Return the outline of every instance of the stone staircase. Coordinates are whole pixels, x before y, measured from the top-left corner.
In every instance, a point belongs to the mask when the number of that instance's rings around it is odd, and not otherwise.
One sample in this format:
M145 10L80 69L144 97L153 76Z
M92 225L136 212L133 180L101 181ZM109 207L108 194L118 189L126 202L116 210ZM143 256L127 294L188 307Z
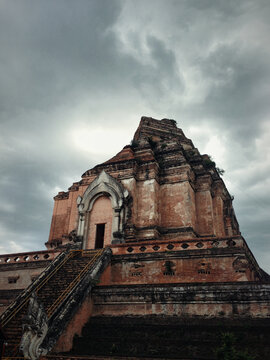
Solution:
M52 327L52 323L57 320L57 315L63 307L72 309L68 315L68 319L74 312L74 305L76 308L76 301L71 301L72 296L78 291L83 292L89 281L84 280L92 272L96 265L105 254L109 255L110 249L102 250L83 251L75 250L67 251L59 255L44 271L35 282L30 285L15 301L6 311L1 318L1 325L7 339L4 357L16 357L22 355L19 348L23 332L23 323L30 323L26 319L29 314L29 309L32 295L35 294L35 302L41 306L42 310L46 315L49 329ZM30 320L36 320L35 315L30 314ZM85 283L85 286L81 287L81 283ZM93 283L97 280L94 277ZM83 298L83 293L80 297Z

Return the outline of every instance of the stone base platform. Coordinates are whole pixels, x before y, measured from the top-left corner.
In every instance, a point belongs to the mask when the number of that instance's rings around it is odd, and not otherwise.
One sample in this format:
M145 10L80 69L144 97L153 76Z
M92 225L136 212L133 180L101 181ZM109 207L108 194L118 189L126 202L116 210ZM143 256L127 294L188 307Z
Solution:
M270 283L243 282L235 283L199 283L187 284L183 283L167 284L160 284L100 286L96 287L93 292L93 300L94 306L92 311L92 316L146 316L150 315L186 317L198 317L209 318L214 317L218 319L229 318L259 318L270 319L270 309L269 305L270 289Z
M224 319L184 318L160 316L136 317L128 316L122 317L92 317L85 326L80 337L75 337L73 343L73 347L70 353L65 355L69 357L88 356L96 355L105 358L119 359L127 357L145 359L149 358L160 359L203 360L212 360L216 359L216 350L221 347L223 333L230 333L235 340L235 348L239 351L246 351L257 360L265 360L269 358L270 352L270 321L263 319Z

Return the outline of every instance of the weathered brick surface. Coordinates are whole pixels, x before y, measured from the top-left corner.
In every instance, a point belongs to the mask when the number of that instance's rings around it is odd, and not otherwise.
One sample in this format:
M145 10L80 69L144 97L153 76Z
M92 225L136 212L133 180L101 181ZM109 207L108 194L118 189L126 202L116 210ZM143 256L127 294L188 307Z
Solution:
M152 229L157 226L168 230L179 228L178 237L186 237L185 228L190 228L189 236L196 234L200 236L222 236L239 234L238 225L233 212L231 198L212 161L206 156L200 154L191 141L185 137L182 130L177 128L174 122L167 119L160 121L149 118L142 119L131 146L127 146L113 158L84 173L80 182L75 183L70 187L68 192L61 192L55 198L55 204L52 221L49 243L57 239L63 239L73 230L78 229L79 215L77 207L77 197L83 195L89 184L104 170L119 182L129 191L132 201L129 211L130 215L129 225L137 229L134 233L134 240L149 239L162 239L164 235ZM85 246L93 247L93 243L89 242L87 236L87 229L85 229ZM87 214L89 224L93 211ZM101 222L102 220L95 215L97 221Z
M165 316L176 316L180 319L184 317L193 318L212 318L224 320L225 319L266 319L266 324L269 320L270 313L269 302L269 296L270 288L269 284L257 284L254 282L230 283L206 283L195 283L151 284L116 286L102 286L95 288L93 296L94 305L93 312L93 316L144 316L155 315L160 317Z

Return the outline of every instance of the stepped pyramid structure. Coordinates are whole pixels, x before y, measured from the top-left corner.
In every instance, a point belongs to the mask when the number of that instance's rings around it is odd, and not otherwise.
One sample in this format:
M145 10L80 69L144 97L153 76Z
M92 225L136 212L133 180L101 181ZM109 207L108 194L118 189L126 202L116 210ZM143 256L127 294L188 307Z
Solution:
M174 120L143 117L131 143L111 159L85 172L79 182L75 182L66 192L61 192L56 195L49 239L46 244L47 250L33 253L8 254L0 256L1 286L0 297L2 309L1 326L6 344L4 357L23 357L34 360L41 357L50 359L107 358L119 359L123 357L177 359L214 359L220 333L228 331L236 335L238 349L247 349L258 359L270 359L269 330L270 281L268 275L260 268L241 233L233 208L232 199L214 163L209 156L200 154L193 144L176 125Z

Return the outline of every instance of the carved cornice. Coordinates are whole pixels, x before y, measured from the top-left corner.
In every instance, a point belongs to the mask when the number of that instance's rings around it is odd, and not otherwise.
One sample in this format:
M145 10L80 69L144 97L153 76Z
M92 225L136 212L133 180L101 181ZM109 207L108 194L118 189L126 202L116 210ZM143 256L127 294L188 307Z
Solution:
M54 198L54 200L65 200L69 198L69 192L67 192L61 191L63 192L59 192Z

